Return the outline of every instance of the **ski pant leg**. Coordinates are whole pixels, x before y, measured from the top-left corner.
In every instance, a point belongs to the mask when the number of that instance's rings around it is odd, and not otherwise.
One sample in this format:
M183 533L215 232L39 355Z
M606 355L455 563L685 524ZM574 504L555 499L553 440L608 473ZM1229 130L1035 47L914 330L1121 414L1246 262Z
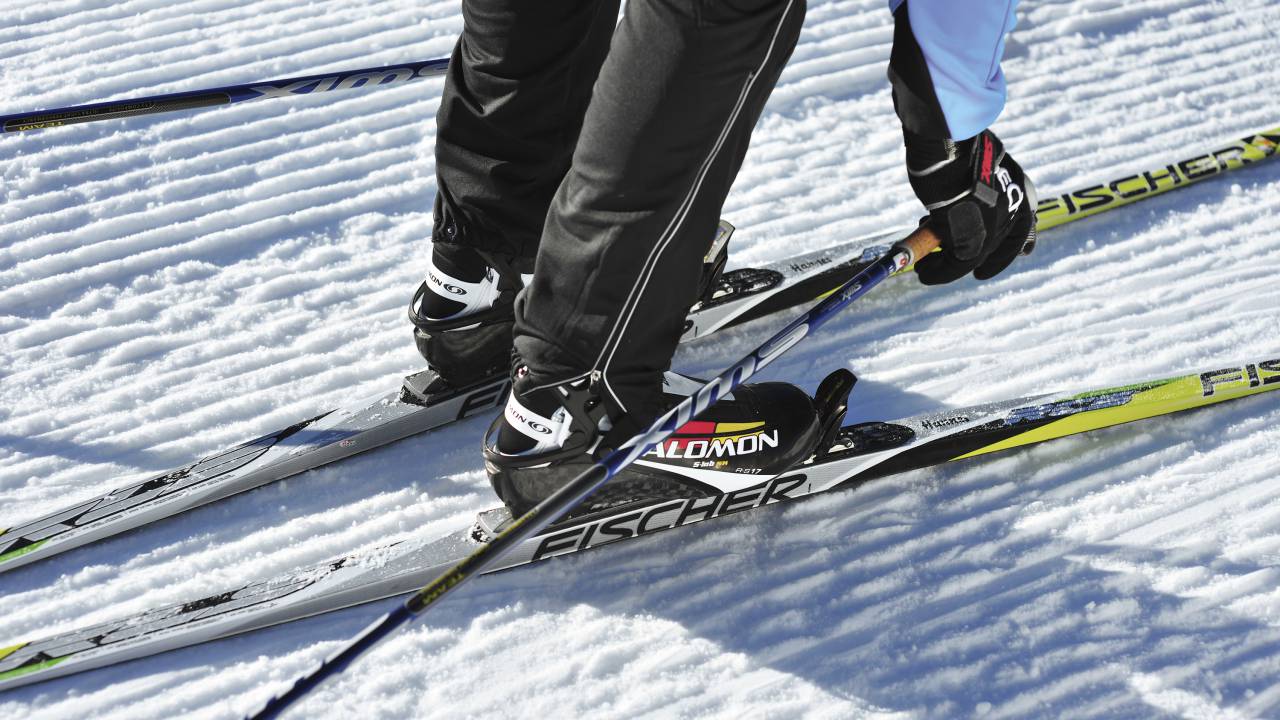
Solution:
M569 172L555 194L545 226L534 279L517 300L515 344L539 384L554 384L591 375L600 382L603 397L635 422L646 422L657 413L662 371L668 368L696 292L703 258L712 241L721 207L745 154L753 126L796 43L804 14L804 0L631 0L616 32L590 104Z
M534 258L550 200L567 170L595 80L608 49L621 0L463 0L464 28L450 59L437 120L436 167L438 188L432 241L459 244L513 258Z

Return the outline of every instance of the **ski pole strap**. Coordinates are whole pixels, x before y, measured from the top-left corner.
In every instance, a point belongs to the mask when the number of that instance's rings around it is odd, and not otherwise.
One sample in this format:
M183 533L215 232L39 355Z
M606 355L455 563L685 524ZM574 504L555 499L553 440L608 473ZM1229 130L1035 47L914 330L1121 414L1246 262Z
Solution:
M448 64L447 57L419 62L265 81L199 90L96 103L0 116L0 131L6 133L45 129L65 125L231 104L264 98L290 97L339 90L380 86L444 74Z

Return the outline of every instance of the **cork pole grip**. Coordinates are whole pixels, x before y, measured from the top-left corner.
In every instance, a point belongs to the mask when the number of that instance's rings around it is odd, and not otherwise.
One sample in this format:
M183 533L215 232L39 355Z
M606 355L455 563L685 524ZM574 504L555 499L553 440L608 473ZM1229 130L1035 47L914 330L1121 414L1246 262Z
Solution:
M908 266L913 265L920 259L928 255L940 246L940 238L926 225L921 225L906 238L896 243L897 247L907 249L912 255Z

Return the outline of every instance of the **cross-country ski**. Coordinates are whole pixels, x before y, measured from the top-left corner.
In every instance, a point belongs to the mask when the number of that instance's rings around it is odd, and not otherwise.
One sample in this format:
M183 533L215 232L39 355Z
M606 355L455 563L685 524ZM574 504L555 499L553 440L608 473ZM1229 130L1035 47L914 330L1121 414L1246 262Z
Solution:
M640 499L617 507L575 513L525 543L493 569L505 569L832 490L849 489L878 478L945 463L965 460L1070 435L1189 410L1280 389L1280 359L1243 363L1187 375L1083 392L1054 393L890 421L858 423L841 428L821 450L792 470L767 479L752 478L730 485L706 485L695 495ZM471 553L512 519L505 507L482 512L474 525L437 539L421 542L410 541L338 558L278 577L249 582L214 595L52 637L18 643L0 652L0 690L228 636L406 592ZM708 435L681 433L646 455L641 464L658 473L682 472L672 457L716 458L730 453L716 448L716 441L730 434L713 430Z
M484 411L502 401L509 383L500 373L456 387L437 383L435 374L427 369L404 378L400 388L302 421L159 476L124 485L108 493L0 531L0 572L286 477ZM681 340L697 340L715 332L810 300L842 283L888 248L889 235L851 241L759 268L741 268L722 274L708 297L692 309ZM1038 226L1041 231L1273 157L1280 146L1280 128L1270 129L1160 168L1153 168L1041 201ZM727 242L735 228L721 220L716 243ZM1129 188L1127 183L1148 182L1145 188Z
M386 717L1272 717L1280 713L1280 666L1273 662L1280 432L1280 219L1280 124L1266 80L1279 51L1275 2L802 0L520 3L504 0L185 4L91 0L0 11L0 525L0 713L15 717L197 718Z

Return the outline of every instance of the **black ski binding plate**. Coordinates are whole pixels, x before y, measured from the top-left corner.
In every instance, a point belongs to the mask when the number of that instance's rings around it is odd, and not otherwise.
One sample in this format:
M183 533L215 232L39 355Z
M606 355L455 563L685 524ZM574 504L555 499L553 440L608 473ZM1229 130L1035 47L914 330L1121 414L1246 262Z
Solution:
M829 456L860 455L898 448L912 441L915 437L915 433L911 428L901 425L883 422L868 422L845 427L838 433L829 453Z

